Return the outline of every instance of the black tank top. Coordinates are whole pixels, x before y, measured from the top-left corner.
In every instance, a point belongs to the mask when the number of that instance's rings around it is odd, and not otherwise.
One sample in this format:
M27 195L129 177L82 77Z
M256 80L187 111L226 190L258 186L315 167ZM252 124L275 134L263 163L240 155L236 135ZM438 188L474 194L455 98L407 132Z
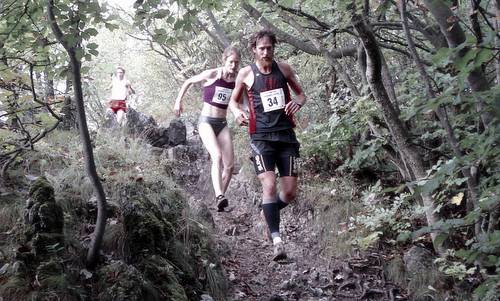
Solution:
M291 99L289 88L285 77L280 70L277 63L273 60L270 74L265 74L261 73L255 63L250 66L254 74L254 83L248 92L249 104L249 130L250 134L259 133L266 133L284 130L293 128L295 125L292 116L285 115L284 107Z

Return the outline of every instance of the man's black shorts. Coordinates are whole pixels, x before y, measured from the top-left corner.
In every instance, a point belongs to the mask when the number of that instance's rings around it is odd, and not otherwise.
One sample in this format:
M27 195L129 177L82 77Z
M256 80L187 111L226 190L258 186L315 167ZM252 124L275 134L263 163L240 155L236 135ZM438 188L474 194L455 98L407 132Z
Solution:
M264 133L252 134L251 139L252 159L256 173L259 174L268 171L273 171L277 168L280 176L297 176L297 164L296 159L300 156L299 151L300 145L296 138L294 131L291 129L287 130L269 133Z

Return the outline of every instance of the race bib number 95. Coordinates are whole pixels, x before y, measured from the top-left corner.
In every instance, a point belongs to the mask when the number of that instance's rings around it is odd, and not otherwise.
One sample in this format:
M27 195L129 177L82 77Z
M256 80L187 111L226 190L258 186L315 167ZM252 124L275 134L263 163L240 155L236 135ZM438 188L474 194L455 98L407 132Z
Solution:
M277 110L282 109L285 107L285 97L284 92L282 88L278 88L280 89L276 89L263 92L260 93L261 100L264 110L264 112L268 112Z
M232 89L216 86L215 87L214 95L211 102L216 103L226 105L228 104L232 93Z

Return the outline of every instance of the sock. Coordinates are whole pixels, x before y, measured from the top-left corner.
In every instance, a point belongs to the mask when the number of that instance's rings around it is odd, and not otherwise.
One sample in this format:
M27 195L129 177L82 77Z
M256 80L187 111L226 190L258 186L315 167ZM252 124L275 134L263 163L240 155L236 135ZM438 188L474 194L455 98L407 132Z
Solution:
M273 237L277 234L279 237L279 227L280 221L279 208L278 203L274 202L272 203L264 203L262 204L262 208L266 221L266 222Z
M284 200L283 193L282 194L281 190L277 196L277 202L279 210L280 210L288 206L289 204L288 200L287 202L283 201Z

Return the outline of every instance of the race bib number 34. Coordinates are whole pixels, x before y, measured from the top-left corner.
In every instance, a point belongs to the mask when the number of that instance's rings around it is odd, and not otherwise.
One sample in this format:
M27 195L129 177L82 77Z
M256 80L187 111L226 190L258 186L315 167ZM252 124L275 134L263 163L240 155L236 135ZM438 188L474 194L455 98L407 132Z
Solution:
M262 103L264 110L264 112L268 112L277 110L282 109L285 107L285 97L284 92L282 88L278 88L280 89L268 90L270 91L261 92L260 95Z
M215 89L213 97L212 102L215 103L226 105L228 104L232 93L232 89L216 86L215 85Z

